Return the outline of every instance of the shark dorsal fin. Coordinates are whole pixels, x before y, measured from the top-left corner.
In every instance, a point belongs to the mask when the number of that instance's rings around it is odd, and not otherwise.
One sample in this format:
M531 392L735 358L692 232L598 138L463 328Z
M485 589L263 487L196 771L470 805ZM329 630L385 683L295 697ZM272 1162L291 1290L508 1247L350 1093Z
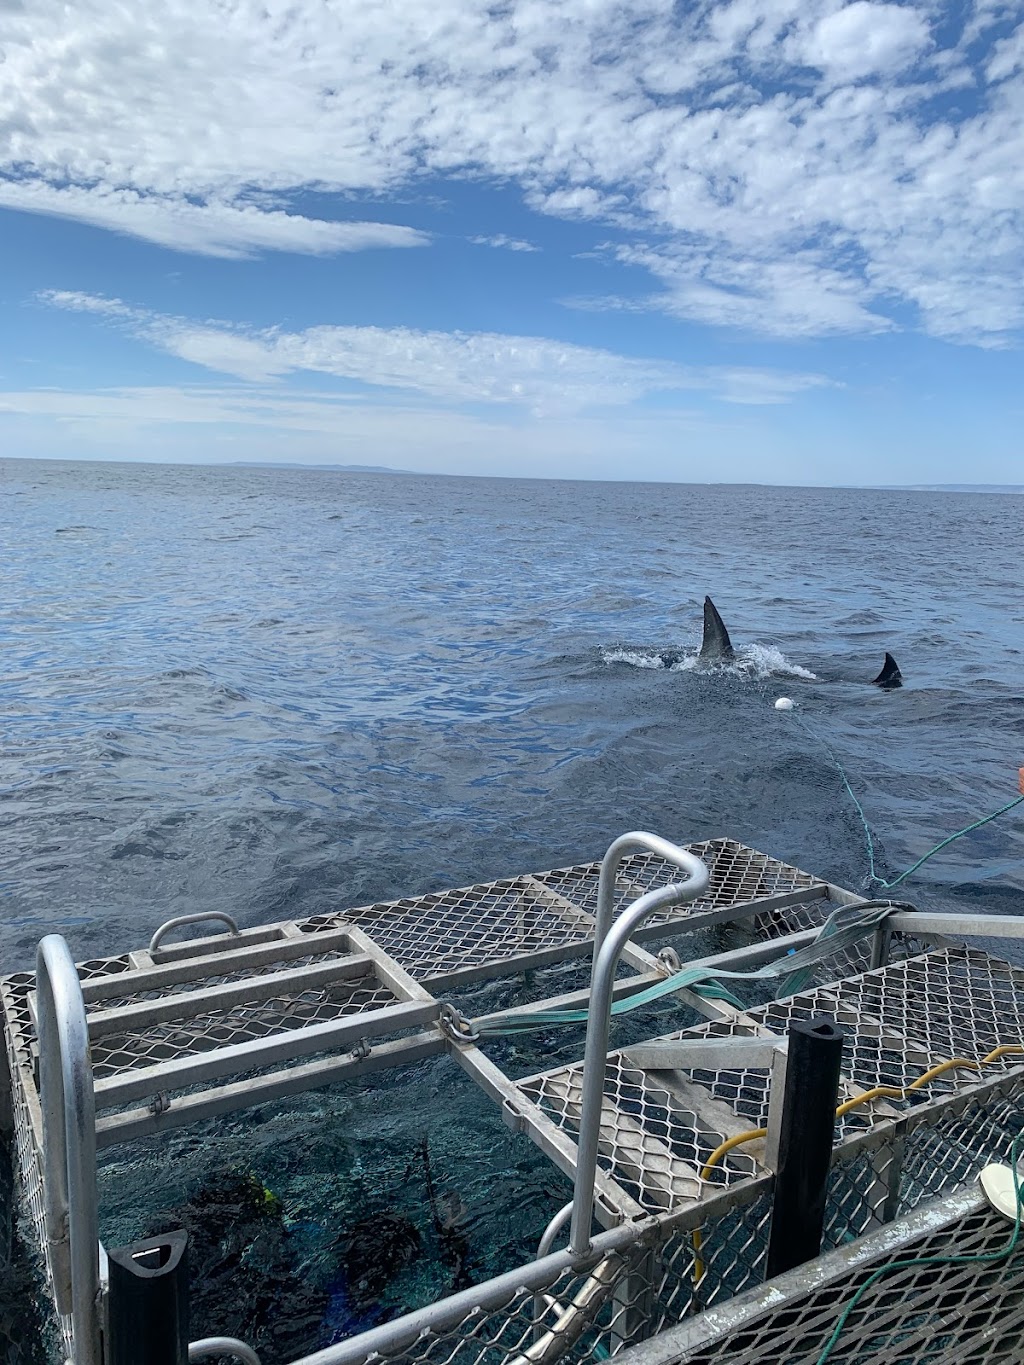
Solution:
M734 657L734 650L726 627L717 609L709 596L705 596L702 645L699 658L704 659L730 659Z
M877 677L871 681L883 689L892 689L902 686L902 675L898 665L890 653L886 652L882 669Z

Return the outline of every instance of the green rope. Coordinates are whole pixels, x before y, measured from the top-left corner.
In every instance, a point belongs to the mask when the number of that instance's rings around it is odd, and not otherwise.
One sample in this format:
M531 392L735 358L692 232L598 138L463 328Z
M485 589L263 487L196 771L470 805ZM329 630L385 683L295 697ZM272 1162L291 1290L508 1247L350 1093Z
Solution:
M924 1257L892 1262L875 1270L858 1289L839 1318L831 1335L817 1358L816 1365L826 1364L852 1314L869 1289L887 1274L894 1271L934 1266L949 1266L994 1263L1013 1255L1019 1240L1024 1209L1018 1164L1019 1149L1024 1138L1024 1133L1019 1133L1013 1141L1010 1158L1016 1201L1016 1215L1011 1236L1005 1246L994 1252L969 1255Z
M893 888L913 873L925 862L958 838L981 827L1024 802L1024 794L1016 797L992 813L977 820L942 840L920 858L909 868L890 882L876 876L872 879L888 889Z
M887 880L877 873L874 838L863 808L849 781L847 774L840 760L826 740L814 731L802 717L794 711L793 716L807 734L824 748L829 755L860 819L865 835L870 874L868 878L869 884L877 885L887 890L892 890L919 869L922 865L957 839L989 823L1024 802L1024 794L1017 796L995 811L971 823L940 841L907 869L891 880Z

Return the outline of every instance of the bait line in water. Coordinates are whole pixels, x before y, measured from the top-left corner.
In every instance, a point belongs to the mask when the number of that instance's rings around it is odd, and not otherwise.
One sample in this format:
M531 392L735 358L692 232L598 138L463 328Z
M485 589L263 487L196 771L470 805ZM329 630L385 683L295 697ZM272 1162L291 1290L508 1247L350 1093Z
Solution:
M888 890L893 889L919 869L922 865L957 839L987 824L1016 807L1024 803L1024 769L1021 770L1022 790L1020 794L996 810L980 818L941 840L908 868L891 880L884 879L877 871L875 841L862 805L851 785L843 764L828 741L818 734L794 708L791 712L794 719L816 743L820 744L828 754L857 813L864 831L870 872L867 881L869 885L876 885Z

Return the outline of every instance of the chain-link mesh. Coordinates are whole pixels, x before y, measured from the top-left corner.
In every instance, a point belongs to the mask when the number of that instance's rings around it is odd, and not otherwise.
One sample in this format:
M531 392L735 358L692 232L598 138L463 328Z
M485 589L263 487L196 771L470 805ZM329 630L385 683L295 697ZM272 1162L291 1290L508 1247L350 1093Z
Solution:
M703 895L685 905L668 909L652 916L647 923L655 925L686 917L700 911L746 903L785 892L822 886L821 880L730 839L716 839L686 845L686 850L705 861L710 877L710 886ZM617 873L615 905L617 912L642 894L680 880L680 871L677 866L649 853L637 853L624 858ZM596 913L600 862L595 862L536 874L536 878L590 914Z
M647 1073L627 1064L621 1054L609 1056L605 1074L605 1099L600 1128L599 1165L645 1208L653 1212L700 1200L713 1189L756 1174L755 1160L740 1150L729 1154L702 1180L700 1171L723 1139L723 1135L698 1119L695 1113L683 1107ZM577 1134L582 1104L583 1068L578 1064L520 1082L520 1089L564 1130Z
M6 1058L11 1080L11 1097L14 1125L12 1160L12 1176L21 1206L29 1214L24 1224L31 1229L34 1256L40 1276L50 1287L49 1299L52 1305L52 1275L49 1264L44 1213L43 1166L39 1127L38 1103L35 1099L31 1051L24 1039L24 1033L11 1028L13 1010L27 1015L25 981L21 980L21 991L13 989L11 983L14 978L9 978L0 985L0 1006L3 1012ZM70 1359L72 1351L72 1325L70 1315L59 1315L54 1308L48 1327L58 1337L65 1355Z
M751 1295L744 1312L738 1309L716 1328L696 1322L658 1343L657 1362L666 1365L815 1365L843 1310L870 1274L891 1263L957 1256L957 1264L916 1264L888 1271L866 1290L839 1336L828 1360L831 1365L1015 1365L1021 1360L1024 1335L1024 1247L1007 1258L998 1254L1007 1246L1012 1225L984 1207L919 1238L881 1236L872 1240L878 1254L849 1269L841 1260L824 1283L809 1289L801 1271L776 1281L772 1295ZM637 1365L646 1360L642 1349L636 1353Z
M334 916L322 916L299 923L304 933L315 933L347 923L355 923L415 979L426 980L484 964L498 964L547 950L589 943L593 927L587 919L547 897L527 876L353 909Z

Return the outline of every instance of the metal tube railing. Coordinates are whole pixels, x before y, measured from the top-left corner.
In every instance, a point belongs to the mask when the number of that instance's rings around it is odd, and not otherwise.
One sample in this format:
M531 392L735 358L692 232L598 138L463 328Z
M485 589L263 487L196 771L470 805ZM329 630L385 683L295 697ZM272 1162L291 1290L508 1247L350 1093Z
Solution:
M95 1107L86 1015L78 974L66 942L60 935L47 935L38 945L36 960L37 1020L44 1169L44 1213L48 1256L57 1310L72 1318L74 1365L101 1365L99 1248L96 1171Z
M458 1327L468 1317L506 1307L520 1293L530 1294L553 1286L564 1271L581 1274L601 1262L611 1253L631 1246L650 1230L647 1224L628 1221L594 1237L591 1255L582 1261L567 1250L552 1253L353 1337L293 1361L291 1365L363 1365L375 1356L388 1357L400 1354L429 1334L440 1334Z
M237 936L239 932L236 922L232 916L223 911L209 911L184 915L170 919L159 926L152 936L147 949L150 954L157 952L165 936L174 929L194 924L216 921L226 924L231 935Z
M232 1337L210 1337L193 1342L188 1345L188 1359L189 1363L214 1357L232 1357L240 1361L245 1365L260 1365L259 1355L244 1342Z
M590 1250L600 1126L615 971L624 946L638 925L655 911L695 899L707 889L711 878L704 863L691 853L649 834L636 833L623 836L610 847L602 864L601 879L606 894L599 901L582 1085L582 1098L569 1252L575 1256L586 1256ZM626 850L639 847L651 850L689 873L687 880L648 892L626 908L612 924L610 920L614 891L615 870Z
M647 852L656 855L693 875L693 866L696 862L703 868L704 864L692 854L658 835L642 831L633 831L616 838L606 851L601 864L598 889L594 951L594 963L613 920L617 872L626 857L635 852ZM695 899L707 886L707 880L704 886L685 899Z

